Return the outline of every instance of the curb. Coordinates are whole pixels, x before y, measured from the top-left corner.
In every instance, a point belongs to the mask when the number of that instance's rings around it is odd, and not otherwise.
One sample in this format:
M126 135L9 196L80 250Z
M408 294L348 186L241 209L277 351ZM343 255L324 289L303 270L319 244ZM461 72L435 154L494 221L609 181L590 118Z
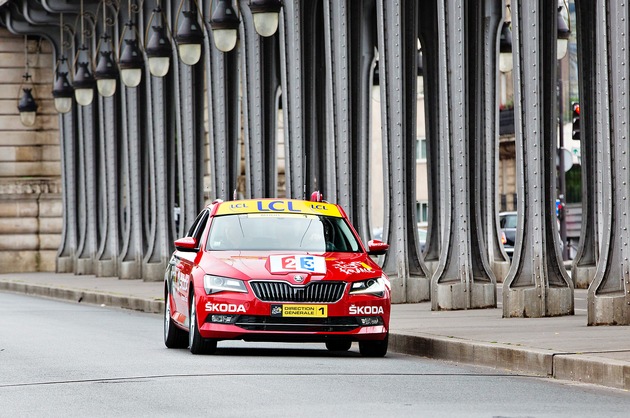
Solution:
M486 343L432 335L428 336L390 334L389 348L397 352L422 356L430 358L491 367L498 369L506 369L516 372L541 376L551 376L553 372L553 352L546 350L524 349L502 344Z
M515 372L597 385L624 390L630 390L630 365L626 362L598 357L593 353L570 353L519 347L497 343L489 343L437 336L390 334L389 341L389 348L393 351L405 354L421 356L429 358L509 370Z
M93 291L49 287L42 285L36 285L14 282L6 282L0 281L0 290L4 290L17 293L40 296L56 299L72 301L79 303L85 303L123 308L150 313L162 313L164 308L164 302L159 300L144 299L125 296L121 296L105 293L101 293Z
M630 366L627 362L597 357L597 353L570 353L520 347L498 343L489 343L432 335L411 335L391 333L389 337L389 349L398 353L507 370L519 373L579 382L625 390L630 390ZM164 301L121 296L84 290L58 288L14 282L0 281L0 290L84 303L129 309L148 313L161 314L164 308Z
M570 353L566 354L557 354L554 363L554 377L565 380L569 380L626 390L630 390L630 365L626 362L610 359L603 360L593 355L594 353Z

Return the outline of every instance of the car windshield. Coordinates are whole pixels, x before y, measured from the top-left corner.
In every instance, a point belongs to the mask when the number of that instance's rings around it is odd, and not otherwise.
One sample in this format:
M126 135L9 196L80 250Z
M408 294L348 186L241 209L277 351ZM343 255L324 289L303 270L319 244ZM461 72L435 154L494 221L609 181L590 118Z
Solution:
M206 249L214 251L234 250L251 251L269 251L358 252L362 251L359 243L352 232L349 226L343 218L315 215L273 214L241 214L233 215L216 216L212 221Z

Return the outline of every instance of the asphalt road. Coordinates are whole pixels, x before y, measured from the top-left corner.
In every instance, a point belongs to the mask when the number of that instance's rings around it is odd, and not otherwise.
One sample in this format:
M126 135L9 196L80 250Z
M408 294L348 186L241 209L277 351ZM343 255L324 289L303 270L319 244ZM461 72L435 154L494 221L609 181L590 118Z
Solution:
M221 342L217 354L212 356L194 356L186 350L168 350L162 343L162 316L117 309L69 303L0 292L0 416L82 416L240 416L339 416L352 417L381 416L558 417L629 416L630 396L627 392L507 373L498 373L492 369L463 366L393 353L382 359L362 358L354 345L349 353L331 354L320 344L277 344Z

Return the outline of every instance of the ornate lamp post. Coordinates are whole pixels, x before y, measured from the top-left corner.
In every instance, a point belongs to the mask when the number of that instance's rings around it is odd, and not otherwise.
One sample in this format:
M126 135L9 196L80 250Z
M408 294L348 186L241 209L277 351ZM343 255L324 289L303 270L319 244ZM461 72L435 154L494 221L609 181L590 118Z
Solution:
M260 36L267 37L271 36L276 33L279 21L279 13L282 7L282 4L280 0L250 0L250 9L252 13L254 21L254 26L257 32Z
M172 51L172 46L171 41L168 35L168 28L164 24L165 20L159 1L157 6L154 10L147 26L147 31L152 30L151 36L145 43L145 52L148 58L149 69L152 75L158 77L162 77L166 75L170 68L170 59Z
M222 52L230 52L236 45L238 32L238 28L240 21L235 9L233 8L230 0L218 0L211 18L210 23L212 28L215 46Z
M201 54L201 45L203 41L203 36L202 28L198 19L198 7L196 1L189 1L189 10L182 11L184 0L180 4L178 18L182 17L181 23L178 26L176 37L180 59L187 65L194 65L200 60Z

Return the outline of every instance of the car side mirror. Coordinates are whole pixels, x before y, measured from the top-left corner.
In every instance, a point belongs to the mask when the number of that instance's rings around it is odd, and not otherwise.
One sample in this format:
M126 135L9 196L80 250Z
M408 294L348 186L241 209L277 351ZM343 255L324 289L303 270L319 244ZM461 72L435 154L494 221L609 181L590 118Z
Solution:
M389 248L389 245L379 240L372 240L368 241L368 255L382 255L386 253Z
M199 250L197 246L197 240L192 237L186 237L175 240L174 243L176 250L183 252L196 252Z

